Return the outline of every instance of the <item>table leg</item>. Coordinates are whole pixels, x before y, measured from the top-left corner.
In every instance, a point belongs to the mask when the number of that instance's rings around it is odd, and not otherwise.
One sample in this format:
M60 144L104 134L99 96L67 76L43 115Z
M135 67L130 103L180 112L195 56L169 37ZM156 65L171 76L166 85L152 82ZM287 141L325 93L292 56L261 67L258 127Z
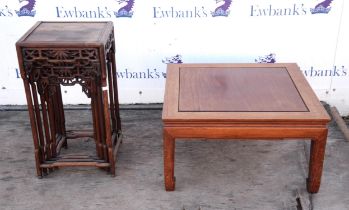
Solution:
M166 191L173 191L175 188L174 166L175 146L175 139L164 130L163 134L163 138L164 142L163 141L164 151L164 171L165 187Z
M105 125L106 122L105 121L103 107L103 96L102 91L103 90L99 89L97 91L97 99L96 97L97 103L97 112L98 124L100 131L100 137L102 149L102 156L105 161L108 162L108 152L106 140Z
M121 123L119 107L118 90L116 70L115 52L115 42L113 42L113 46L111 51L111 55L112 77L113 81L114 97L114 106L115 106L114 110L116 117L116 125L117 133L118 135L121 131Z
M57 130L56 132L55 117L54 102L52 97L50 95L48 98L48 108L49 122L51 137L50 144L50 149L52 152L52 157L56 157L57 155L56 146L57 148L56 138Z
M57 115L59 119L57 124L61 135L66 136L65 120L65 116L63 104L61 89L61 86L59 85L58 84L56 94L57 107L57 111L58 111ZM66 149L68 148L68 145L66 137L65 139L62 146Z
M51 159L53 155L51 148L52 146L50 130L49 124L48 107L48 101L49 95L47 91L40 95L42 114L44 128L45 134L45 151L46 157L47 159ZM49 168L48 171L51 172L53 171L53 168Z
M108 94L107 90L103 90L103 100L105 123L106 142L108 155L108 160L110 164L110 171L113 177L114 175L115 177L115 162L113 152L113 146L111 132L112 132L111 125L110 120L111 122L110 116L108 98Z
M34 110L37 128L37 130L39 141L39 149L41 157L41 162L43 162L47 159L45 148L45 141L42 127L42 123L40 111L40 107L38 99L37 85L33 83L31 86L32 88L32 95L34 102ZM42 173L47 174L47 169L42 169Z
M96 91L94 91L91 95L91 107L92 111L93 127L94 138L96 146L96 151L97 155L100 159L104 159L103 156L103 151L102 146L101 139L98 116L97 99ZM93 90L96 90L95 85L93 82L92 85Z
M326 129L321 136L312 139L311 142L310 156L309 167L309 173L307 181L307 189L309 193L317 193L319 190L321 179L322 174L324 157L328 130Z
M38 177L42 177L43 174L41 173L43 172L40 167L40 165L42 162L40 154L41 151L40 150L37 129L37 125L35 119L34 107L33 105L32 92L30 86L30 85L27 79L25 79L23 80L25 89L29 115L31 126L33 139L34 147L35 153L34 151L35 157L36 167L37 175Z
M111 54L112 53L108 52L107 57L108 58L107 60L106 67L108 79L109 98L110 112L110 116L112 124L111 125L113 131L116 131L116 119L114 101L114 92L113 77L111 63Z

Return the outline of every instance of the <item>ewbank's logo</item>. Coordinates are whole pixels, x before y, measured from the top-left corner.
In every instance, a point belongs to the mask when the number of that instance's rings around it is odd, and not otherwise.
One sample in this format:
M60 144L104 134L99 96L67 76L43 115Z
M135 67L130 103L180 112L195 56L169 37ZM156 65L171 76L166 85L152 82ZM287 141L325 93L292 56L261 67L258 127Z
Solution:
M259 56L257 60L256 58L255 61L257 63L275 63L276 61L276 55L274 53L270 53L270 54L262 56Z
M314 6L316 4L308 3L306 5L303 3L296 3L290 2L290 4L278 5L273 4L261 5L257 4L253 5L251 5L251 10L250 16L276 16L274 17L280 16L278 17L285 16L300 16L304 15L323 14L327 14L330 12L333 0L319 0L315 1L318 2L314 8L313 4ZM311 6L307 6L310 4Z
M27 2L24 6L21 7L19 11L16 11L16 13L19 17L23 16L27 16L34 17L36 13L36 11L34 9L36 1L37 0L19 0L20 3L24 1Z
M168 64L172 63L176 64L183 63L182 58L183 57L179 54L176 55L171 57L165 57L162 61L162 63Z
M330 4L331 4L333 0L326 0L316 5L315 8L310 8L310 12L313 14L323 13L324 14L328 14L331 9Z
M211 12L213 18L214 17L219 16L223 16L227 17L229 15L230 11L229 9L232 2L232 0L216 0L216 3L218 3L223 1L224 3L216 8L215 11Z
M122 7L116 12L114 12L115 16L118 17L127 17L131 18L132 17L134 12L132 11L133 5L134 7L135 0L118 0L118 2L119 4L126 3L126 5Z
M167 64L179 64L183 63L182 56L183 55L177 54L176 55L169 57L164 57L166 58L162 59L162 63ZM162 72L163 79L164 78L166 79L167 74L165 73L167 72Z

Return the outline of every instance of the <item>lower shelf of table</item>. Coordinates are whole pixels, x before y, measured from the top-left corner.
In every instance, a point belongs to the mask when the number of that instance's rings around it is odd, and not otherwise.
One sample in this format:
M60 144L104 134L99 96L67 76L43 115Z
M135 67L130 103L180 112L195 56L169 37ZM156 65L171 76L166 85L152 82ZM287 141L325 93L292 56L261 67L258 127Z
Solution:
M111 168L113 163L115 165L116 158L117 152L119 147L122 142L122 132L118 133L114 132L112 136L113 150L113 161L107 161L96 156L91 155L77 154L70 154L60 155L60 151L64 144L68 139L74 139L84 137L93 137L93 132L89 130L80 130L78 131L74 130L66 131L66 135L57 135L57 145L56 149L58 155L55 157L49 158L40 163L40 169L47 169L63 167L90 167L107 168Z
M110 167L110 163L109 163L104 160L99 159L98 157L84 156L78 156L69 155L65 156L61 156L45 161L41 164L40 165L41 168L51 168L60 167L79 166L86 166L97 167L101 168Z

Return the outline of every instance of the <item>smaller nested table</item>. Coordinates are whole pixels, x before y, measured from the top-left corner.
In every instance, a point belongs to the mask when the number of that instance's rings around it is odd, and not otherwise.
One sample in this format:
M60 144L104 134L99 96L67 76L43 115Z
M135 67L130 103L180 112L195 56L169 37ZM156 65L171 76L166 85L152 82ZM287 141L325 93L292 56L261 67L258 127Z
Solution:
M121 141L121 130L116 73L114 29L112 22L38 22L16 43L19 65L22 79L23 79L32 131L35 153L37 175L41 177L46 174L54 168L68 166L94 166L107 169L115 176L115 169L116 153ZM83 91L91 101L93 128L89 130L67 130L65 124L65 118L61 90L61 85L66 86L81 85ZM96 156L75 154L65 155L60 155L61 147L67 147L67 139L81 139L85 137L94 138L96 147Z
M292 138L311 139L311 146L309 172L307 183L308 192L314 193L318 192L320 184L328 129L326 124L331 120L296 64L168 64L166 86L162 117L163 121L164 159L164 169L165 187L168 192L175 189L174 165L175 149L175 139L182 138L189 140L194 138L225 139L261 139L280 140Z

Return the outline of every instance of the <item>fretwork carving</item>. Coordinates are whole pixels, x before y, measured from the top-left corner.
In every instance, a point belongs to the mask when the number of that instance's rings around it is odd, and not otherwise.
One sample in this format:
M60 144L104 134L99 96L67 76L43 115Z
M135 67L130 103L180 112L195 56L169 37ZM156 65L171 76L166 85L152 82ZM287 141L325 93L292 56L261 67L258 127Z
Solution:
M24 67L24 73L21 75L23 79L27 79L31 83L37 82L39 94L43 94L47 89L52 95L56 88L46 88L48 87L62 84L64 86L72 86L79 83L82 87L83 92L89 97L91 97L91 86L93 82L97 84L100 82L100 65L99 52L97 48L75 49L59 48L55 49L38 49L22 48Z

